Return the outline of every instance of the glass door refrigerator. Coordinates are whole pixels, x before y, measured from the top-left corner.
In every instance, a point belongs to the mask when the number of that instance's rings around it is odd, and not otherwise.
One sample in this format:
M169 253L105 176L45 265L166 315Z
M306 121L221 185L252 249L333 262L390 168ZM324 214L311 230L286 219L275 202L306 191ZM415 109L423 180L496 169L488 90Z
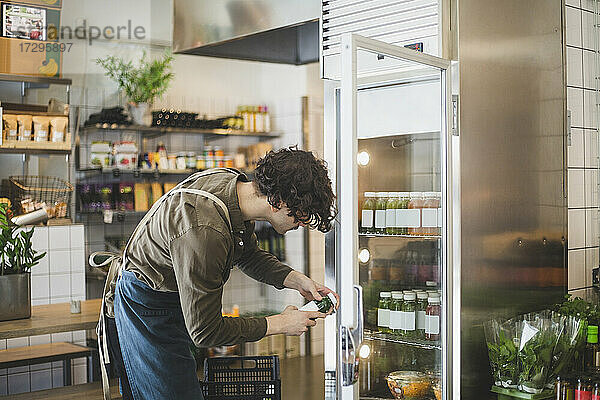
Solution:
M326 318L325 325L325 399L451 399L453 374L458 374L458 364L452 365L453 321L453 261L458 257L453 228L457 215L453 215L452 150L450 61L350 33L342 37L341 62L338 79L325 82L325 154L336 188L338 214L334 228L326 237L326 285L336 288L341 297L341 305L334 318Z

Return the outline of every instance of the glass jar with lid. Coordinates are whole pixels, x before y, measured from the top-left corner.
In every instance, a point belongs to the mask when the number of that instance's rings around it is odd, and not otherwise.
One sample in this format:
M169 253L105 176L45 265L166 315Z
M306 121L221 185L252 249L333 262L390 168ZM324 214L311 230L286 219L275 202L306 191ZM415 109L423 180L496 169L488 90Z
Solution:
M375 211L374 225L375 227L374 231L378 234L385 234L386 230L386 212L388 192L377 192L377 199Z
M422 225L422 234L428 236L440 235L440 230L438 227L438 210L440 206L439 198L437 192L424 192L423 195Z
M398 234L402 234L404 235L408 234L408 229L406 226L404 212L403 210L409 209L410 196L410 192L398 192L398 202L399 206L396 212L397 212L396 221Z
M403 293L395 291L391 293L392 301L390 307L390 328L391 332L397 335L402 336L404 324L402 311L403 297Z
M377 194L374 192L364 192L364 198L361 209L361 224L359 228L359 232L364 233L375 233L374 224L374 216L377 204Z
M378 305L377 320L378 330L381 332L389 332L390 320L390 312L391 292L380 292Z
M398 197L396 192L388 192L386 207L386 227L385 232L390 235L397 234L396 229L396 211L398 208Z
M421 339L425 339L425 326L426 312L428 304L428 293L420 291L417 294L416 317L416 337Z
M428 306L426 312L425 337L428 340L435 341L439 340L440 328L440 317L441 315L440 298L436 296L430 296L428 299Z
M423 207L423 196L422 192L410 192L410 200L408 206L409 209L414 209L418 210L418 223L416 220L413 227L408 227L408 235L421 235L422 230L421 229L421 211Z
M414 292L410 291L404 294L404 300L402 306L403 323L404 327L402 331L404 337L415 338L416 328L416 295Z

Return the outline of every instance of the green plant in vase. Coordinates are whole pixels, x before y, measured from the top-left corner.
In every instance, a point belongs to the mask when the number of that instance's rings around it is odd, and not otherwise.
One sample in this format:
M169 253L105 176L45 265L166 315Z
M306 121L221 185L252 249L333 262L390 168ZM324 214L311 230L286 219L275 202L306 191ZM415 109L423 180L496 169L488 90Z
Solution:
M162 57L154 60L149 60L145 51L144 52L138 66L134 65L133 61L124 61L121 57L111 56L96 59L96 63L104 68L106 76L115 81L128 100L129 111L135 124L140 125L144 125L144 116L147 112L150 105L154 99L163 95L168 89L170 83L174 76L171 70L171 64L174 58L170 52L165 52Z
M7 204L0 203L0 305L0 321L31 317L30 269L39 263L46 253L39 253L33 249L32 240L34 228L27 230L21 230L11 222L8 215L9 209Z

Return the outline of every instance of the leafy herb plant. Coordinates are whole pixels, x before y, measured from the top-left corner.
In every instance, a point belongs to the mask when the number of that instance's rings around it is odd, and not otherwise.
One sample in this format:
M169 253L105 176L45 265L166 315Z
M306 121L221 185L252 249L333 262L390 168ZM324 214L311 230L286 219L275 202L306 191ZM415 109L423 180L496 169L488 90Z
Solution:
M530 329L538 331L527 340L521 343L520 349L518 354L519 364L519 386L521 390L532 393L537 393L541 392L546 384L546 380L548 376L552 361L552 355L558 339L557 333L553 327L542 324L531 323L525 320L523 324L525 330L529 324Z
M124 92L130 102L137 104L144 103L151 103L154 98L162 96L166 91L174 75L170 71L172 62L174 58L170 52L166 52L160 59L154 60L148 60L145 50L137 68L132 61L125 62L122 58L111 56L96 59L96 63L102 66L105 70L105 75L115 81L120 89Z
M18 231L18 227L13 224L8 217L8 205L0 202L0 275L19 274L28 273L33 266L37 265L46 254L45 252L39 253L33 249L31 240L34 232L34 227L27 231Z
M518 349L515 343L515 329L511 329L510 324L506 323L502 324L495 320L486 322L484 326L489 358L493 377L496 385L507 387L516 387L518 376L518 364L517 359Z

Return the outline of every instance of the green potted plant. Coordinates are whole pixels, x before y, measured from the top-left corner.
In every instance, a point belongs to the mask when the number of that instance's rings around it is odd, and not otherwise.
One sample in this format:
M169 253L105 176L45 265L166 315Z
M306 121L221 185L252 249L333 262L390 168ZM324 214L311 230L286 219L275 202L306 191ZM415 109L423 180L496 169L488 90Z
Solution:
M111 56L96 59L96 63L102 66L105 70L105 75L115 81L121 91L123 91L128 100L128 108L134 124L139 125L144 125L144 117L147 113L150 106L155 98L163 95L166 91L174 75L171 71L171 63L174 58L170 52L166 52L161 58L154 60L148 60L145 50L138 66L134 66L132 61L125 62L122 58Z
M21 230L8 219L9 208L7 204L0 202L0 305L0 321L27 318L31 317L31 286L30 269L39 263L46 253L38 253L32 246L33 227L29 231Z

